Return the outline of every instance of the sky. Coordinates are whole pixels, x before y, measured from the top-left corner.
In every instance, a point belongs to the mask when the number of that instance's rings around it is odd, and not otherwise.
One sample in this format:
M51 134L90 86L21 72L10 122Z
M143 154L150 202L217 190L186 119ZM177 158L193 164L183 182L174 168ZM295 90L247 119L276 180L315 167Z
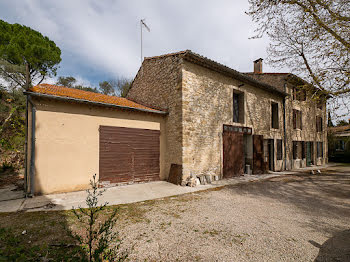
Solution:
M154 56L188 49L242 72L253 71L253 60L261 57L266 59L266 49L269 40L265 38L259 39L248 39L254 35L255 25L245 13L248 9L248 0L161 0L149 0L145 1L137 0L120 1L114 0L0 0L0 19L10 23L19 23L30 27L40 32L55 42L62 52L62 60L57 76L73 76L78 79L79 83L97 86L100 81L121 77L134 78L141 64L140 51L140 19L144 19L151 31L143 30L143 52L145 57ZM281 71L264 64L264 72Z

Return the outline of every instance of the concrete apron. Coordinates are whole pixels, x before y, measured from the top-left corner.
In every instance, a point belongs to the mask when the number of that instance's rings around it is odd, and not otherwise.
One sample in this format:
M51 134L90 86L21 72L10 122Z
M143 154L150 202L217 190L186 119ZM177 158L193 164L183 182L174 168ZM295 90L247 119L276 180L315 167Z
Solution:
M107 188L103 195L99 199L101 204L108 202L108 206L113 205L125 204L157 199L167 197L180 195L224 186L238 184L253 181L265 180L274 177L278 177L283 175L294 174L311 169L298 169L298 171L282 172L272 172L268 174L258 175L249 175L216 181L211 184L201 185L194 187L185 187L179 186L163 181L152 182ZM37 196L33 198L24 198L4 201L0 201L0 212L37 211L43 211L66 210L79 207L87 207L85 201L87 194L86 190L74 192ZM316 167L313 169L321 169L326 167Z

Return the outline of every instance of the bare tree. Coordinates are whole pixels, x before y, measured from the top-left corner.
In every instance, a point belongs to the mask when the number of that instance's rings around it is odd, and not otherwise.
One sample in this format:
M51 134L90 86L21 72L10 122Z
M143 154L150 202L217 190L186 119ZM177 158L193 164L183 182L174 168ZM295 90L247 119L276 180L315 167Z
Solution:
M256 35L252 38L257 38L267 34L272 41L268 48L268 62L274 66L279 67L288 67L290 71L304 78L314 86L318 88L318 92L314 94L315 99L321 96L331 96L337 99L338 103L334 106L343 106L342 104L350 98L350 1L346 0L273 0L249 0L250 8L247 13L258 26L256 30Z

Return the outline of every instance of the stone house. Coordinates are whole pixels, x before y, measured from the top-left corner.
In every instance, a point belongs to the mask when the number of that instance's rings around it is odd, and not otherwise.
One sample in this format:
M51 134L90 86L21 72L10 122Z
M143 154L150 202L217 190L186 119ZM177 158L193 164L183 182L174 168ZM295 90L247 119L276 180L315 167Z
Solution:
M285 120L286 128L285 132L286 136L286 169L304 167L312 165L323 165L328 161L327 156L328 149L327 142L327 128L326 99L321 95L317 95L317 90L308 83L294 74L288 73L263 73L262 68L262 59L254 60L254 72L245 74L257 80L271 85L286 92L289 96L285 97Z
M254 62L254 73L244 74L188 50L155 57L145 58L133 82L127 98L138 103L167 112L165 119L164 131L168 150L165 154L165 174L171 174L176 170L178 182L187 178L191 175L209 174L224 178L240 175L251 170L257 174L269 170L278 171L310 165L320 165L326 163L327 139L325 127L325 101L319 106L302 91L292 80L297 77L290 74L262 74L262 58Z
M321 165L327 161L327 139L325 127L325 103L315 103L300 87L298 83L303 81L290 74L262 74L262 60L255 61L255 73L244 74L188 50L155 57L145 58L133 82L127 98L116 97L59 86L44 84L33 87L24 93L27 95L27 121L25 187L26 193L30 195L74 191L88 188L91 177L95 173L103 186L108 186L162 180L168 180L180 184L192 175L209 175L221 178L228 178L252 172L258 175L269 170L278 171L310 165Z

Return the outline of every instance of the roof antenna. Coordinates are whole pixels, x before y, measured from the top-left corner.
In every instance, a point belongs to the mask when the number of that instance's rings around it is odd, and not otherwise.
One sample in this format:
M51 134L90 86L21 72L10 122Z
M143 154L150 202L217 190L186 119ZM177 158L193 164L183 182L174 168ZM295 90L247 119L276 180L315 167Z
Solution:
M142 30L144 26L146 28L148 32L150 32L150 28L146 25L145 20L146 19L141 19L140 22L141 38L141 65L143 61L143 53L142 38Z

